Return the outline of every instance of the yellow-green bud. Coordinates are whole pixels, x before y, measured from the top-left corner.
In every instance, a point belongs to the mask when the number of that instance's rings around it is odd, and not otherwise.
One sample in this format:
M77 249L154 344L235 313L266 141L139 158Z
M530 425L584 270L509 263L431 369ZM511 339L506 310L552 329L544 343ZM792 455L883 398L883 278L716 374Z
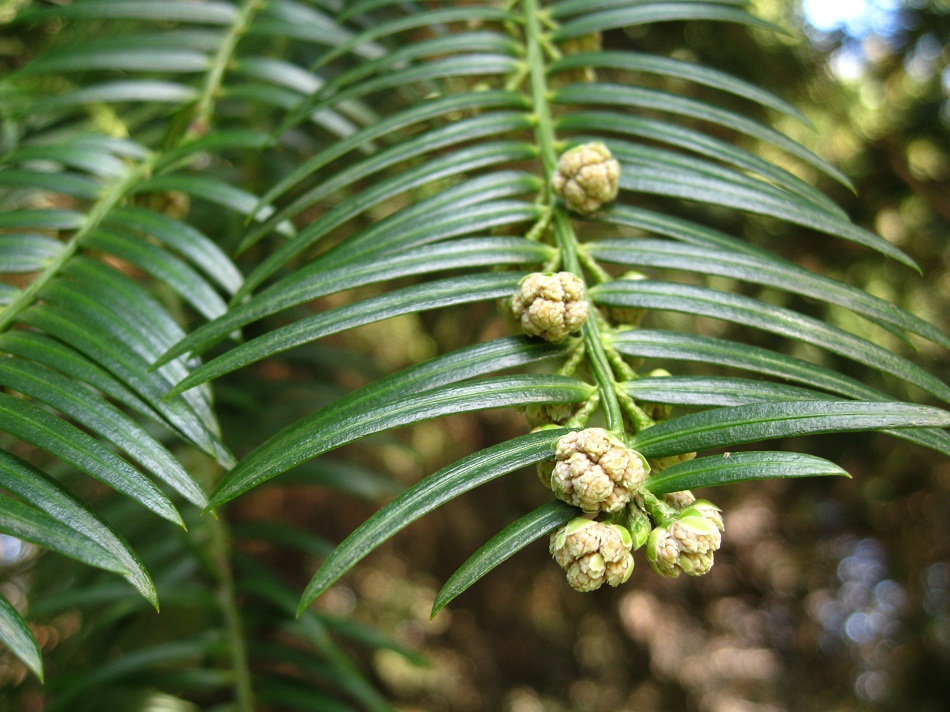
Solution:
M677 492L664 494L664 503L677 509L681 509L690 505L696 502L696 498L689 489Z
M628 511L630 512L627 521L627 527L630 531L634 542L634 550L639 549L646 544L650 535L652 528L652 524L647 514L637 507L630 507Z
M646 555L653 568L662 576L674 578L679 576L680 570L678 563L680 551L675 540L665 527L655 527L651 533L646 546Z
M664 420L668 419L672 412L672 405L663 403L644 402L640 404L642 409L654 420ZM656 378L670 377L671 373L664 369L655 369L647 374L647 377Z
M579 330L586 320L589 309L583 281L572 273L560 272L554 274L534 273L522 279L511 303L512 313L524 332L530 336L537 336L552 342L561 342L571 333Z
M645 458L602 428L588 428L563 435L555 444L554 451L556 463L551 478L551 489L558 498L587 512L616 512L623 508L642 485L649 470Z
M536 470L539 480L545 488L551 488L551 476L555 465L555 461L553 458L549 458L536 463Z
M674 518L655 528L649 538L646 549L647 557L654 569L663 576L676 578L682 571L694 576L706 574L714 564L714 552L721 546L721 533L724 528L719 508L704 500L699 500L679 511Z
M676 464L689 461L695 459L697 453L694 452L675 455L663 458L653 459L649 461L653 472L658 473Z
M620 166L603 143L594 142L578 146L562 154L557 165L557 170L552 179L552 187L555 193L563 197L571 210L583 213L591 213L599 209L602 204L613 201L617 196L619 184Z
M608 525L581 517L569 522L552 535L550 543L550 552L561 567L565 570L569 584L577 591L594 591L605 583L616 586L627 581L632 573L634 564L631 552L633 541L629 531L618 525Z
M646 313L646 309L638 307L608 306L604 306L603 309L608 319L614 324L635 327L639 325ZM649 276L637 271L628 271L619 277L619 279L633 281L646 280Z
M551 403L547 404L532 404L525 406L524 411L525 417L530 428L534 428L546 425L564 425L575 413L578 409L578 406L574 404L558 403Z
M602 36L599 31L576 37L569 38L559 43L558 48L564 56L584 52L593 52L602 50ZM548 79L553 86L564 86L571 83L596 81L596 71L591 67L583 67L559 72Z
M709 501L700 499L693 502L688 508L698 513L707 520L713 523L720 532L724 531L724 523L721 514L721 509Z

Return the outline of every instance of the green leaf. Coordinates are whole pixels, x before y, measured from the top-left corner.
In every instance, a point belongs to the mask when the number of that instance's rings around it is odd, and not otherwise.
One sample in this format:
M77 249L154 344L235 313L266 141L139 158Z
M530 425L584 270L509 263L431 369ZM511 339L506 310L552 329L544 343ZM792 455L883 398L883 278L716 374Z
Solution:
M372 382L360 389L341 397L326 407L331 415L315 417L320 422L333 422L333 419L342 420L371 408L386 408L391 402L406 399L424 391L503 370L521 367L560 356L566 356L567 347L553 345L524 337L508 337L470 346L429 360ZM295 482L299 476L308 477L299 467L286 476L288 482ZM315 467L318 473L321 468L322 458Z
M695 361L705 364L717 364L756 372L802 383L853 399L869 401L893 401L892 397L849 377L820 366L789 356L762 348L709 337L671 332L637 329L617 333L612 338L612 345L621 353L635 357ZM950 456L950 435L938 429L883 430L881 431L925 446Z
M147 234L176 250L232 294L240 288L243 278L228 256L208 237L189 225L157 212L139 207L127 206L112 210L105 221L105 225L114 224L126 229Z
M243 58L235 67L235 73L265 82L266 86L255 85L265 90L262 97L266 103L272 103L288 111L299 105L301 95L309 95L324 86L323 80L292 63L267 57L252 56ZM359 121L369 122L375 120L375 116L369 115L358 101L344 101L339 104L337 111L324 108L313 112L309 116L309 120L340 137L346 137L357 131L357 125L343 114L355 117ZM280 132L274 132L275 137Z
M517 16L507 10L491 7L464 6L441 9L427 10L393 20L373 23L371 27L356 35L321 56L314 68L328 64L337 58L359 47L384 37L421 27L432 27L442 23L459 22L480 25L493 22L518 21Z
M496 54L512 56L518 56L523 52L521 44L510 36L491 31L473 31L471 32L458 32L414 42L401 47L394 47L380 57L359 63L354 67L338 75L321 87L316 99L327 97L345 87L370 76L399 71L410 62L422 58L450 54L461 55L465 53Z
M169 252L147 242L129 236L113 233L99 232L87 236L84 243L88 246L124 259L149 274L169 285L200 313L209 319L215 319L227 311L226 303L201 275Z
M266 220L273 212L273 208L267 206L257 209L258 201L257 196L227 182L210 176L176 173L157 176L135 187L137 193L150 193L168 191L180 191L234 211L260 222ZM295 232L291 223L281 221L274 227L278 232L289 236Z
M383 119L324 149L294 167L260 197L260 205L269 204L316 171L355 149L407 127L453 113L477 109L485 110L489 109L510 108L529 109L528 103L522 94L509 91L487 91L436 98L429 100Z
M137 412L158 422L164 422L159 414L104 370L66 344L35 331L17 330L0 335L0 350L49 367L97 389L117 402L127 406Z
M82 213L70 210L58 209L30 209L28 210L10 210L0 213L0 228L7 229L20 229L18 228L49 230L72 230L80 228L85 223L85 217Z
M317 257L310 265L316 269L338 268L372 257L379 258L396 250L404 250L459 236L490 232L495 229L514 226L530 221L538 221L544 214L542 207L525 201L491 200L469 204L476 197L466 191L470 184L461 184L458 191L443 191L433 202L419 203L398 212L353 236ZM506 184L498 184L500 194L503 189L520 190L526 183L512 181ZM445 197L449 192L460 199L443 207Z
M451 601L497 566L531 543L579 515L579 510L563 502L555 501L541 506L504 529L479 548L446 582L438 593L432 608L431 617L433 617Z
M384 407L371 408L359 400L341 405L332 404L283 429L249 454L224 478L210 499L209 508L215 508L253 487L307 460L365 436L443 415L533 403L558 402L578 403L587 399L594 390L590 385L567 377L534 375L489 378L470 383L441 386L395 400L388 399Z
M319 260L299 269L213 322L198 328L164 354L155 364L159 366L185 353L198 354L235 330L264 317L316 298L348 289L406 276L459 268L508 264L544 263L553 255L553 248L519 238L475 238L456 240L394 254L381 261L376 254L335 269L326 269Z
M40 292L42 298L53 304L63 303L88 305L87 313L97 314L96 322L105 330L119 335L129 348L147 358L183 337L183 331L160 302L141 285L122 273L100 261L83 256L71 258L62 271L63 278L48 282Z
M550 344L520 336L497 339L456 350L376 380L336 400L330 407L339 412L350 412L358 404L363 408L374 406L384 406L391 401L406 398L427 390L503 370L525 366L556 357L567 357L568 346Z
M19 76L48 72L51 65L56 65L56 72L60 71L60 66L66 64L66 58L94 56L100 53L119 52L123 50L154 51L159 54L177 52L186 53L183 58L191 54L200 54L206 57L217 50L224 36L220 29L178 29L173 32L163 31L121 35L86 41L78 46L60 50L53 50L34 59L19 71ZM153 71L157 65L153 63L147 70ZM63 66L67 70L71 67Z
M676 464L648 477L644 487L654 494L662 494L703 487L707 487L736 482L769 479L822 476L850 476L845 470L825 459L799 453L756 451L747 451L704 457Z
M338 9L339 4L331 6L326 3L302 3L295 0L275 0L265 6L261 15L249 28L252 33L268 35L284 38L291 37L319 44L321 52L325 46L336 46L352 38L354 34L347 27L329 14ZM378 44L370 42L354 47L354 54L361 59L371 59L377 57L386 51ZM327 13L321 12L311 6L317 4L327 9Z
M619 384L624 391L638 401L683 405L732 406L758 402L771 402L805 400L827 400L828 396L817 391L776 383L747 379L703 376L699 377L673 376L669 377L645 377Z
M113 555L83 535L40 510L0 494L0 532L33 543L75 559L88 565L115 573L126 574L126 569Z
M111 154L118 157L140 161L147 159L152 156L151 150L142 144L130 139L90 132L84 132L67 137L65 144L76 147L84 147L88 150Z
M767 259L758 256L710 248L679 244L664 240L615 238L599 242L587 243L583 247L591 256L601 261L632 266L680 269L708 275L713 274L778 288L846 308L869 319L874 322L921 335L946 348L950 348L950 338L927 322L890 303L851 286L823 276L818 275L776 256Z
M122 655L108 661L101 662L91 670L62 676L57 680L57 695L53 703L46 707L47 712L67 712L75 708L75 698L80 695L88 695L97 688L115 689L120 687L120 682L169 665L191 664L198 666L221 647L220 635L216 631L203 634L194 638L149 644L145 647L124 650Z
M620 140L611 139L610 147L618 161L630 171L638 172L642 170L652 172L669 168L671 179L675 178L683 183L703 186L705 181L726 187L740 196L759 193L766 204L782 206L791 201L795 204L804 203L810 210L827 215L829 219L849 222L848 216L833 201L816 189L787 171L742 149L731 147L713 156L715 162L668 149ZM646 130L642 128L649 122L634 119L634 134L650 138L678 138L687 132L665 124L660 132L654 131L655 123ZM702 155L710 156L705 147L712 141L706 139L689 147ZM750 172L767 179L762 181Z
M336 617L323 614L319 614L321 620L330 631L345 638L374 649L387 649L398 653L413 665L423 668L431 668L431 664L425 656L416 651L401 644L393 638L383 633L377 628L364 623L352 617Z
M457 77L509 75L518 70L518 60L510 55L491 53L472 53L467 55L452 56L402 68L396 71L369 78L340 90L324 99L320 90L302 101L290 112L279 130L286 130L295 125L303 118L317 111L337 104L383 91L414 84L426 85L432 81L453 79Z
M321 457L319 460L308 462L285 474L281 481L285 485L297 485L302 484L331 489L371 502L378 502L398 494L403 490L402 486L392 478L348 462ZM330 551L324 551L322 555L326 556Z
M15 287L6 283L0 282L0 306L6 306L13 303L17 299L21 297L22 292Z
M635 4L645 4L650 5L657 4L655 0L560 0L550 6L549 11L552 17L557 18L593 13L593 12L629 6ZM748 6L748 0L702 0L709 5L732 5L740 7ZM697 0L687 0L693 3Z
M207 501L202 489L167 449L121 411L96 395L93 391L54 371L38 364L16 358L0 359L0 384L44 403L60 411L88 429L104 437L110 443L122 449L136 462L166 482L197 506L204 507Z
M103 186L96 180L85 175L63 171L48 171L21 169L7 169L0 171L0 187L15 189L32 189L58 193L85 200L95 200L99 195Z
M723 248L728 251L752 255L768 260L777 258L772 252L703 225L666 214L622 205L615 205L597 215L599 219L605 222L634 228L658 235L668 237L688 243L713 248Z
M565 55L549 65L548 72L553 73L589 67L647 73L687 80L739 96L797 119L807 125L811 125L809 119L794 106L771 93L729 74L696 63L644 53L625 51L598 51Z
M742 324L806 342L905 380L950 403L950 387L922 369L891 351L828 324L787 309L768 304L743 296L695 286L647 280L639 281L620 280L592 288L589 293L599 303L617 306L627 306L676 311L715 318Z
M102 146L79 142L73 143L60 143L44 145L25 145L11 152L5 159L12 163L21 163L39 161L46 161L58 163L66 167L73 167L101 178L120 178L127 172L128 166L124 161L105 151Z
M78 314L78 322L103 339L118 341L124 351L134 353L146 364L151 363L168 348L183 337L183 332L171 316L157 300L131 279L97 261L78 256L69 261L63 272L76 279L61 279L46 283L40 294L47 303L43 308L69 309ZM206 428L213 433L218 431L217 421L211 405L210 393L206 388L183 396ZM187 375L188 367L178 360L163 367L160 374L165 382L177 382Z
M237 150L261 150L271 147L274 142L270 135L259 131L247 130L217 130L211 133L189 140L176 147L163 152L156 162L155 172L159 173L166 170L191 157L201 154L220 154L226 151ZM263 207L260 203L257 208Z
M183 520L175 507L164 493L125 461L106 449L90 436L38 407L21 399L0 393L0 429L45 451L121 492L155 513L171 522L184 526Z
M64 243L42 235L26 233L0 235L0 273L22 273L40 271L65 248Z
M62 95L36 102L29 107L29 114L41 116L63 109L88 104L138 102L184 104L197 98L197 91L191 87L172 82L140 79L140 80L117 81L88 86Z
M329 555L333 548L332 543L324 537L318 536L287 523L261 520L253 520L236 523L231 529L235 536L244 540L264 541L293 549L314 557L322 559Z
M586 15L566 23L554 33L552 39L559 41L592 33L611 29L662 22L693 20L717 21L742 24L771 30L784 34L784 29L774 24L760 19L744 11L735 8L718 6L707 2L652 2L647 4L607 10Z
M148 573L134 552L125 541L78 500L45 474L26 462L4 451L0 451L0 487L21 498L60 522L68 526L102 547L116 558L128 573L124 577L158 610L158 599L154 585Z
M798 143L772 128L736 113L707 103L659 90L618 84L592 83L571 85L557 91L553 98L554 103L585 106L599 104L615 107L622 106L641 110L646 109L666 112L697 119L731 129L773 145L849 187L851 183L839 170Z
M763 177L777 186L805 199L811 205L830 214L846 217L842 210L821 192L785 169L771 163L740 147L693 129L646 117L600 111L583 111L561 116L557 122L557 128L562 131L603 132L637 138L642 138L677 147ZM651 150L656 156L660 151L641 142L633 143L610 138L611 146L623 151L628 158ZM675 157L681 163L691 158L681 153L665 151L663 155L670 161ZM707 171L716 163L695 161L692 166L701 166ZM571 143L582 140L582 135L572 137ZM622 210L624 206L613 206L612 210ZM734 181L737 174L730 173ZM720 167L720 175L726 170ZM595 139L602 140L602 134Z
M668 169L641 166L621 174L620 184L623 189L638 192L652 193L735 208L784 220L858 243L888 256L917 270L917 264L902 251L879 236L865 230L838 216L830 215L824 210L815 208L804 200L791 195L786 198L768 194L767 190L751 190L711 177L685 173L672 168Z
M198 3L187 0L164 0L160 4L150 0L86 0L69 5L59 5L53 8L28 8L16 17L17 22L32 22L50 19L92 19L135 19L168 22L179 22L202 23L221 25L231 25L236 17L236 9L231 3L208 0Z
M257 230L246 237L242 244L242 249L273 228L282 219L292 217L321 200L367 177L406 160L419 159L442 148L477 139L528 128L532 121L526 113L514 111L496 111L450 123L399 143L385 150L377 152L360 162L336 173L306 191L287 206L280 209ZM475 146L415 167L414 173L422 169L430 175L445 170L446 160L458 165L470 162L473 156L489 155L501 146L510 151L516 148L520 154L536 154L534 147L522 143L507 142ZM373 187L370 196L391 182L397 186L407 179L398 177Z
M845 375L791 356L759 347L706 336L658 330L637 329L618 332L611 337L612 346L625 355L642 358L682 360L707 364L716 364L755 372L801 383L854 399L863 400L892 400L889 396Z
M257 287L289 261L347 221L377 205L405 192L438 181L443 181L467 171L513 160L522 160L533 157L536 152L534 148L519 142L491 142L451 152L442 157L429 160L414 168L380 182L356 196L345 201L303 229L257 265L235 297L237 302ZM502 175L484 176L485 180L478 183L474 180L456 186L457 190L445 190L439 200L446 200L445 194L455 195L492 182L499 188L494 192L509 194L511 190L524 189L528 184L541 182L536 178L527 179L521 172L506 172ZM251 231L239 249L246 249L260 236ZM423 214L418 205L399 212L402 216ZM475 202L490 200L493 196L476 194ZM531 206L535 215L541 215L541 206Z
M765 403L709 410L672 419L643 430L631 439L631 446L646 456L653 458L797 435L901 428L950 427L950 413L939 409L907 403L892 403L845 401L806 401L786 403Z
M567 430L553 429L523 436L478 452L440 470L408 489L368 519L342 542L327 559L308 584L301 598L298 613L304 610L336 581L374 549L405 527L446 502L491 480L551 456L551 445Z
M318 690L314 690L311 686L302 684L299 680L269 676L255 686L256 697L269 704L284 709L294 709L303 712L350 712L354 709L351 705L339 700L337 696Z
M88 328L86 315L63 304L29 308L20 314L22 321L44 331L69 345L102 366L143 399L151 409L160 414L168 424L204 451L226 466L234 462L233 457L214 432L208 429L203 420L184 398L163 399L172 382L161 374L148 372L148 362L132 351L120 339Z
M144 71L151 72L160 67L162 72L176 72L187 73L208 71L209 57L203 52L170 46L129 46L124 44L111 47L98 42L94 46L78 47L65 51L53 52L39 57L18 72L19 76L42 74L55 74L93 70L116 70L128 72Z
M368 14L375 10L385 7L402 4L402 0L349 0L342 8L338 14L337 19L342 22L364 14Z
M408 287L323 312L269 332L239 346L196 369L176 386L169 394L175 395L225 374L299 345L339 332L399 315L506 296L513 293L524 273L477 274L451 278Z
M0 595L0 640L42 681L44 675L42 657L39 647L29 628L16 610L3 595Z

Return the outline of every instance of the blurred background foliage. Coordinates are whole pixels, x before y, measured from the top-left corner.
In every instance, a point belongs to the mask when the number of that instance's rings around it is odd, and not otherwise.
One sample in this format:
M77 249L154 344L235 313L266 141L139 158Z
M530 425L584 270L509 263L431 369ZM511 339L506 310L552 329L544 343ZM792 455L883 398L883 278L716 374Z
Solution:
M530 473L493 482L427 516L384 546L317 603L321 617L370 624L394 640L383 648L342 643L399 709L516 712L865 710L945 710L950 690L950 463L929 452L879 434L812 437L806 449L844 465L854 480L775 481L724 488L714 493L725 514L726 538L711 575L671 580L646 574L642 557L629 586L582 595L569 590L543 545L534 545L480 582L430 622L428 613L438 587L480 543L547 498ZM735 212L723 212L716 226L895 302L950 332L950 2L942 0L755 1L755 12L790 29L785 37L736 26L668 23L629 35L635 48L703 62L777 91L814 121L814 131L774 116L763 116L841 168L856 184L855 194L799 165L789 167L833 197L859 223L904 249L922 265L923 277L859 247ZM520 415L509 411L446 418L344 449L345 465L316 464L242 498L231 509L246 566L266 566L298 593L321 555L363 521L395 489L471 452L525 432ZM315 405L364 382L367 373L388 372L444 351L505 334L504 321L486 306L403 317L356 330L323 346L303 349L218 386L226 431L237 444L252 421L272 432ZM120 650L113 621L74 605L58 609L52 597L37 629L52 677L83 670L77 638L108 634L98 650ZM100 576L1 536L3 593L20 603L31 586L48 592L67 585L71 576ZM44 691L11 657L0 653L1 709L44 710ZM141 551L172 591L196 553L171 540ZM42 28L0 40L0 61L16 67L47 42ZM358 493L311 485L342 482L338 467L358 467L387 473ZM262 534L263 522L275 519L314 536L294 549ZM893 337L841 311L830 318L884 345ZM946 354L918 339L927 369L947 380ZM203 630L201 607L180 588L178 601L160 588L166 609L194 604L193 630ZM124 636L139 636L162 622L134 600L145 621L125 628ZM873 385L877 374L825 356L825 363ZM171 656L213 654L214 640L194 639L192 647L169 650ZM677 316L648 315L647 326L675 328ZM251 615L249 626L269 625L273 636L285 635L276 622ZM657 365L683 375L701 366L667 362ZM717 336L734 325L703 323L700 332ZM266 414L259 411L258 391L275 392ZM213 701L214 679L181 681L206 690ZM774 346L769 334L749 332L748 342ZM803 313L824 313L825 305L793 302ZM25 0L4 0L0 16L8 16ZM275 598L246 590L248 606ZM164 709L159 694L142 708ZM607 33L604 46L628 39ZM702 86L676 87L705 97ZM797 449L797 443L773 443L776 449ZM428 660L421 664L400 645Z

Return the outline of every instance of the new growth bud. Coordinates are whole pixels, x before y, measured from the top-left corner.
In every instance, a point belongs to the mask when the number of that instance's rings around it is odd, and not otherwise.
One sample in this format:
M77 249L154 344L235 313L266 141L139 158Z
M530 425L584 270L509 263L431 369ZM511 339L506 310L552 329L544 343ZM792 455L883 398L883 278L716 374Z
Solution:
M645 461L640 454L626 447L620 440L601 428L589 428L581 431L569 433L561 437L554 446L554 451L556 463L550 479L551 489L558 498L587 512L616 512L623 508L642 485L648 471Z
M663 576L675 578L682 572L695 576L706 574L714 564L714 552L721 546L721 536L724 526L719 508L704 500L699 500L679 511L674 518L655 528L651 534L646 547L647 557L654 569Z
M552 188L556 194L563 197L571 210L583 213L591 213L599 209L602 204L613 200L617 197L620 166L603 143L593 142L578 146L562 154L557 165L557 170L552 179Z
M584 285L581 279L569 272L559 272L554 274L534 273L522 279L511 303L512 312L526 334L539 337L552 342L561 342L571 333L579 330L586 320L589 309Z
M695 503L696 499L690 490L683 490L683 491L668 493L664 495L663 500L666 504L677 509L682 509Z
M603 306L603 310L608 319L614 324L633 327L637 327L640 323L645 315L647 310L639 307ZM622 280L635 281L647 280L648 276L640 272L634 271L628 271L618 278Z
M561 567L565 570L569 584L576 590L585 592L595 590L605 583L616 586L627 581L632 573L634 562L631 552L633 541L629 531L618 525L608 525L581 517L571 521L551 536L550 552Z
M524 414L530 428L534 428L546 425L564 425L577 412L578 408L577 404L557 403L548 403L544 404L530 404L524 407Z

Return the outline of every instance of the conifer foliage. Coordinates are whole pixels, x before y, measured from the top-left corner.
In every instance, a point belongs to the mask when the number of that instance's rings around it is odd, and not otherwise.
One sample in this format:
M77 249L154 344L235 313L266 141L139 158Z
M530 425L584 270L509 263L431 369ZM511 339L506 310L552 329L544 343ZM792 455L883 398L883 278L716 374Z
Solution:
M105 699L135 708L158 695L180 700L234 700L239 710L389 708L339 642L403 649L377 632L318 612L309 605L380 544L439 506L495 478L537 470L552 500L486 542L444 585L433 614L518 550L542 538L575 588L637 584L631 549L661 575L704 574L727 531L717 506L689 494L693 488L773 478L847 474L836 464L808 454L753 449L755 443L793 435L879 430L950 455L950 387L909 358L834 324L822 304L857 315L878 333L950 347L950 338L910 312L848 284L827 278L724 228L723 214L744 213L853 244L915 269L913 258L853 221L799 174L821 173L848 186L838 169L767 124L770 115L806 118L778 96L711 66L638 49L634 34L671 23L781 32L734 0L484 0L476 2L369 0L35 0L21 3L5 32L21 46L0 85L3 129L0 171L0 351L0 531L48 551L17 599L0 597L0 641L40 679L45 669L35 630L77 609L83 624L67 641L71 667L47 678L50 709L101 709ZM228 521L229 502L306 463L341 464L325 454L363 438L441 416L495 408L521 408L527 417L524 435L472 453L422 479L388 502L335 548L279 521L243 528ZM281 383L252 384L260 364L374 321L478 302L499 303L512 335L469 345L340 393L291 420L279 414ZM261 538L324 560L303 591L234 546L240 538ZM802 343L834 363L853 362L880 372L884 390L789 353ZM676 375L683 361L726 367L737 375ZM337 484L365 494L377 480L352 468ZM744 326L713 338L694 328L700 317ZM641 328L643 315L668 313L689 328ZM787 344L776 351L740 338L765 331ZM285 425L269 436L252 439L266 417ZM225 410L245 423L240 436L223 426ZM643 358L661 360L664 370L638 371ZM127 652L117 659L101 653L119 642ZM328 307L314 300L346 293Z

